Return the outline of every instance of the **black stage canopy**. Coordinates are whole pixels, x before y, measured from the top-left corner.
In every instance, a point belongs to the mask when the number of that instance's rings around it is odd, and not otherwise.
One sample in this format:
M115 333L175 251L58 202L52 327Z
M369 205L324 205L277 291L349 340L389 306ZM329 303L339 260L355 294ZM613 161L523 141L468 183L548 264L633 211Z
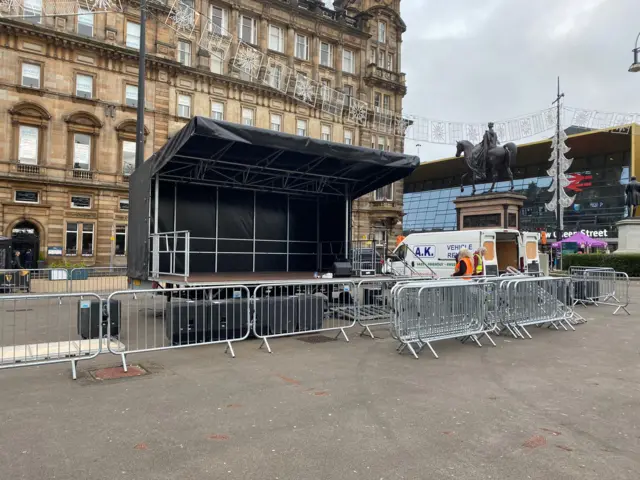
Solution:
M418 157L330 142L196 116L130 176L129 241L128 259L129 275L135 278L147 278L150 233L188 230L197 241L192 246L192 262L212 272L242 264L246 271L289 271L291 251L289 243L296 241L295 235L307 242L328 242L345 238L345 201L347 205L346 218L350 217L350 201L409 175L419 164ZM284 262L263 261L267 255L282 255L287 257L286 267ZM268 219L268 225L278 225L278 233L260 226ZM225 242L234 244L223 253L220 246ZM268 251L260 252L260 245L270 241ZM242 261L244 255L252 255L252 262ZM286 242L286 248L277 242ZM156 201L159 209L155 215ZM152 225L158 217L158 225Z

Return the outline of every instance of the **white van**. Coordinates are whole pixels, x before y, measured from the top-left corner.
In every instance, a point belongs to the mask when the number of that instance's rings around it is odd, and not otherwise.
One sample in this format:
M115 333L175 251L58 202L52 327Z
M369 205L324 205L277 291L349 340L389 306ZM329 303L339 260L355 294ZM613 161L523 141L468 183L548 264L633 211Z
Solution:
M480 230L449 231L408 234L394 251L392 258L388 260L385 266L386 273L401 275L429 274L429 268L442 277L450 276L455 272L456 256L463 247L473 252L482 246L487 250L484 259L484 275L495 276L505 272L510 267L528 273L538 273L540 269L538 250L539 234L509 229L484 229Z

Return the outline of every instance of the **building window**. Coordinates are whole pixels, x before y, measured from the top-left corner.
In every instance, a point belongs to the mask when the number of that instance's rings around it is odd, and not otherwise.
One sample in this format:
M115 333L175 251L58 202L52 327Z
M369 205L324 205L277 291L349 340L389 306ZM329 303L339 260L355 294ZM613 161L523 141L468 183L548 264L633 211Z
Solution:
M273 88L277 89L282 91L285 87L284 83L284 79L282 73L283 69L282 65L276 64L268 68L266 76L268 84Z
M309 59L309 48L308 37L304 35L296 34L295 37L295 57L305 61Z
M182 118L191 118L191 96L179 94L178 97L178 116Z
M250 126L254 126L255 113L254 109L242 107L242 124L245 125Z
M333 67L333 46L326 42L320 42L320 65L328 67Z
M390 184L375 190L374 195L374 201L393 201L393 184Z
M73 148L73 168L77 170L90 170L91 147L92 143L92 138L90 135L79 133L75 133L73 137L74 141Z
M24 0L23 14L25 20L35 23L41 23L42 7L42 0Z
M37 64L29 63L22 63L22 78L21 85L25 87L29 87L39 89L41 85L41 66Z
M253 44L257 44L257 24L256 20L252 18L247 16L241 15L239 21L239 30L238 35L240 39L246 43Z
M91 207L91 198L92 197L83 195L81 196L71 196L71 208L88 209L92 208Z
M77 223L67 223L66 229L65 242L65 254L71 256L77 255L78 234L79 224Z
M122 142L122 170L124 176L129 176L135 171L135 166L136 142L132 141L124 140Z
M383 137L378 137L378 149L382 151L386 150L385 149L385 138Z
M382 43L386 43L387 30L387 26L386 22L382 21L381 20L378 24L378 42Z
M39 128L31 126L19 125L19 132L18 162L21 164L34 165L38 165L39 139Z
M191 43L186 41L178 41L178 62L185 66L190 67L191 65Z
M379 112L380 111L381 103L381 94L378 92L374 92L374 104L375 110Z
M123 225L116 225L115 230L115 252L114 252L116 256L122 256L126 254L126 244L127 230L127 226Z
M89 75L83 74L76 74L76 89L75 96L82 98L93 98L93 77Z
M178 3L178 7L182 12L185 17L184 18L188 20L188 24L192 27L195 23L195 19L194 0L182 0Z
M271 114L271 124L270 128L271 130L280 132L282 127L282 116L278 114Z
M376 48L374 48L372 47L370 51L370 64L375 64L376 62L377 55Z
M391 110L390 103L391 105L391 97L388 95L384 95L383 98L383 109L388 111Z
M130 107L137 108L138 102L138 87L134 85L125 85L125 104Z
M228 17L227 12L225 9L212 5L210 7L210 24L209 28L212 33L219 35L223 35L228 36Z
M384 68L385 66L385 62L386 54L384 51L380 51L380 56L379 54L378 59L377 66L380 68Z
M350 100L353 96L353 86L351 85L344 85L343 89L345 97L345 106L349 106L350 102Z
M210 58L210 68L212 73L219 74L224 74L223 61L223 56L222 52L219 53L211 53Z
M139 49L140 47L140 24L135 23L133 22L127 21L126 26L126 46L130 48Z
M277 26L271 25L269 27L269 49L277 52L284 53L284 34L283 29Z
M18 203L32 203L36 204L39 203L39 191L17 190L14 193L14 201Z
M392 71L394 71L394 55L390 53L387 56L387 70Z
M320 90L320 94L322 101L327 102L330 100L331 96L331 87L330 80L326 79L322 79L321 82Z
M307 136L307 121L305 120L299 120L301 119L297 120L297 127L296 134L300 136Z
M212 102L211 105L211 118L215 120L224 120L224 104L220 102Z
M344 50L343 53L342 70L347 73L351 73L351 74L355 73L355 69L354 52L349 50Z
M353 145L353 131L351 130L345 129L344 132L344 143L348 145Z
M119 209L123 211L128 211L129 209L129 200L127 199L120 199L119 204Z
M324 125L324 123L321 127L321 139L325 141L331 141L331 127L328 125Z
M84 223L82 225L82 256L92 256L93 252L94 224Z
M77 34L89 37L93 37L94 21L94 15L87 9L79 7L78 11L78 15Z

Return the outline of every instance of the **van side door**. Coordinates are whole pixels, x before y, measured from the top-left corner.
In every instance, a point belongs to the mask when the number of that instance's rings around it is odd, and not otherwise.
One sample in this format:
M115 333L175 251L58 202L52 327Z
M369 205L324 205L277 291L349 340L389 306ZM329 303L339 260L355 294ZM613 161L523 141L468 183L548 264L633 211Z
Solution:
M539 233L529 232L522 232L523 253L520 254L524 257L524 265L526 273L538 274L541 270L540 269L538 245L539 237Z
M484 275L489 276L499 276L499 271L496 250L496 240L497 240L495 232L481 232L481 244L486 250L484 257Z

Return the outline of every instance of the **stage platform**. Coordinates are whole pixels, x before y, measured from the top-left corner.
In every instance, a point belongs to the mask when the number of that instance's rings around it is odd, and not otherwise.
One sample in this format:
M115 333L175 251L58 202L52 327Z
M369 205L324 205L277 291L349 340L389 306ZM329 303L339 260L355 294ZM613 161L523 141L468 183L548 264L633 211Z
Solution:
M380 275L363 277L354 276L348 277L337 277L332 279L314 278L314 272L235 272L231 273L208 273L192 274L186 279L182 276L161 275L161 276L148 279L160 283L170 283L176 286L228 285L247 285L270 284L288 284L300 282L317 282L350 281L356 283L366 279L374 279L379 280L392 279L392 277Z

